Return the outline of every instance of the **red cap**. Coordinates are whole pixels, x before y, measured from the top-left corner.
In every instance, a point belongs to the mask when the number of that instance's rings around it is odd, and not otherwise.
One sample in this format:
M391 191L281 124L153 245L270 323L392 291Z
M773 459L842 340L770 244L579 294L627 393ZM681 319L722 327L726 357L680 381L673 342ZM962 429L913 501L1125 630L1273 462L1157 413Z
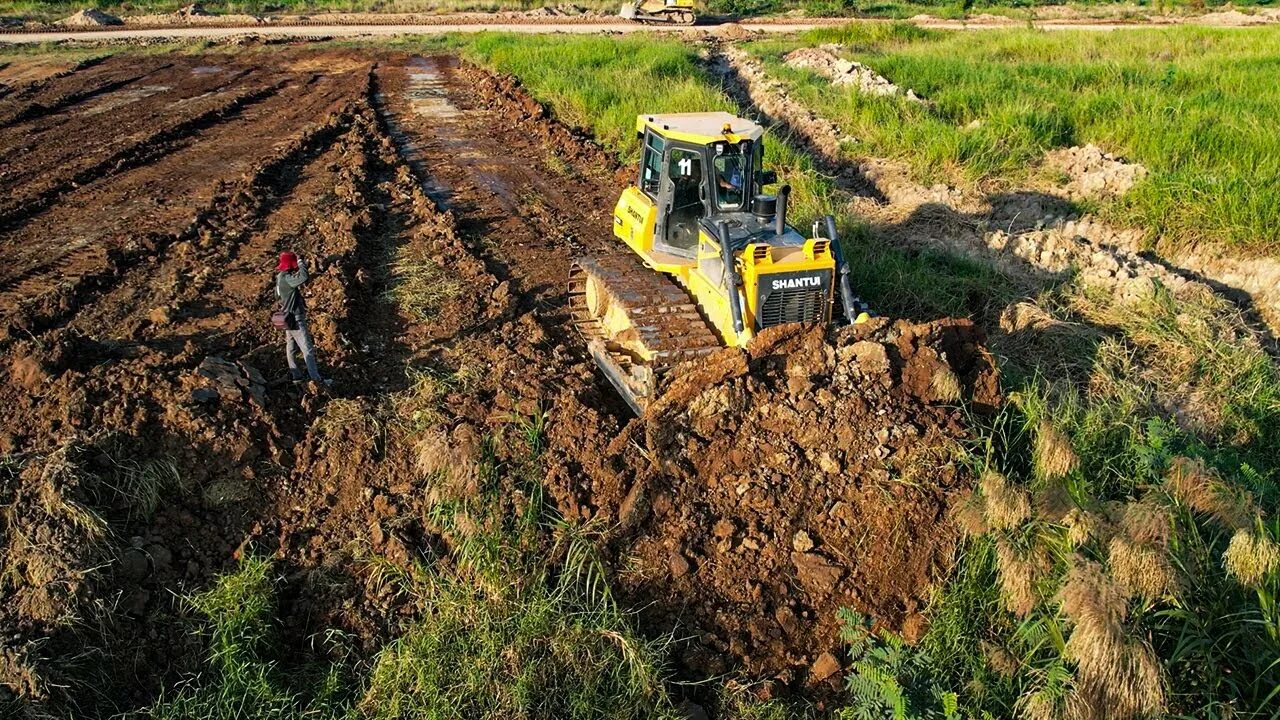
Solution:
M293 271L298 269L298 262L296 254L292 252L286 251L280 253L276 271Z

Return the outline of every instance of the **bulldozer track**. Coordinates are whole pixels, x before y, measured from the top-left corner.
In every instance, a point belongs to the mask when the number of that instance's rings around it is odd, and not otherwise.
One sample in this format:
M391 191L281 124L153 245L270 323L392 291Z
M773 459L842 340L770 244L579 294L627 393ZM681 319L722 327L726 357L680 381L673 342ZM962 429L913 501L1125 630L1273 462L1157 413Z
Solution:
M643 412L664 373L679 363L714 353L722 347L708 323L686 292L668 277L646 267L632 254L581 257L571 265L568 283L568 299L572 323L584 338L597 363L638 414ZM602 323L589 309L587 301L587 284L591 276L609 291L610 299L624 310L634 333L625 344L610 337Z

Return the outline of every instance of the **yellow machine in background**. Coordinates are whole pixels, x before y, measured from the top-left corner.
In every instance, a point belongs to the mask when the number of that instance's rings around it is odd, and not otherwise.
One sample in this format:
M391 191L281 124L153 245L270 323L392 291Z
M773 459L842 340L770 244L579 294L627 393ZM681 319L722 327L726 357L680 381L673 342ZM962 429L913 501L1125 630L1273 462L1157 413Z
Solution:
M662 23L682 25L694 25L696 17L693 0L633 0L622 4L620 12L621 17L647 24L657 24Z
M757 123L722 112L640 116L636 128L643 145L637 183L624 190L614 210L614 233L632 252L579 258L570 270L569 299L572 316L599 367L639 415L655 395L659 377L671 365L730 346L743 346L761 329L787 323L830 323L837 288L846 321L853 323L867 318L863 305L853 294L846 265L841 258L832 217L815 224L811 238L806 238L785 222L790 186L782 186L775 195L763 193L763 187L777 182L776 174L763 168L763 130Z

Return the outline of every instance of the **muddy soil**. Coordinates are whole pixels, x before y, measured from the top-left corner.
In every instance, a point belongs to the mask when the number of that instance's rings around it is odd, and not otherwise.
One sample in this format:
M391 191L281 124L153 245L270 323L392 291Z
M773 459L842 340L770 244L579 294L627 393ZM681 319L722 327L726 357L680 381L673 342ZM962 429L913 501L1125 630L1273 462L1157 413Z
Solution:
M275 556L284 580L280 617L299 652L328 627L345 631L344 657L368 658L422 610L387 584L381 567L446 561L445 542L427 516L432 480L415 465L426 434L482 437L541 413L547 421L546 485L564 517L611 530L600 537L623 602L641 609L646 629L688 637L677 659L682 678L735 670L794 689L829 676L810 667L837 647L834 610L849 605L909 634L919 630L918 610L947 563L954 536L943 516L950 494L971 481L947 454L966 435L955 402L994 403L993 376L979 336L966 323L881 323L851 334L779 333L681 372L670 394L647 419L636 422L591 364L568 319L563 280L573 254L614 249L609 215L626 173L586 137L555 121L511 79L495 77L450 58L288 47L265 58L247 53L111 59L56 73L0 100L0 182L9 201L0 209L0 405L0 561L6 569L0 592L0 691L29 711L100 717L142 706L195 668L201 652L179 595L205 587L247 551ZM305 256L316 277L308 287L311 326L331 388L291 385L269 316L274 255L287 247ZM423 310L396 303L405 265L443 268L449 290ZM469 377L424 403L423 375ZM659 572L630 574L634 562Z

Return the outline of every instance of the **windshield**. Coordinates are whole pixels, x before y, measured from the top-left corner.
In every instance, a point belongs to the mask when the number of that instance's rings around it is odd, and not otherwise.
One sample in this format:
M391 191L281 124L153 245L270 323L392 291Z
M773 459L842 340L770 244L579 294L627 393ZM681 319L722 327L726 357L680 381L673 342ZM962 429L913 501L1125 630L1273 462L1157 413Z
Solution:
M713 163L716 183L716 197L718 210L740 208L743 201L745 178L745 158L739 153L737 148L730 146L726 153L716 156Z

